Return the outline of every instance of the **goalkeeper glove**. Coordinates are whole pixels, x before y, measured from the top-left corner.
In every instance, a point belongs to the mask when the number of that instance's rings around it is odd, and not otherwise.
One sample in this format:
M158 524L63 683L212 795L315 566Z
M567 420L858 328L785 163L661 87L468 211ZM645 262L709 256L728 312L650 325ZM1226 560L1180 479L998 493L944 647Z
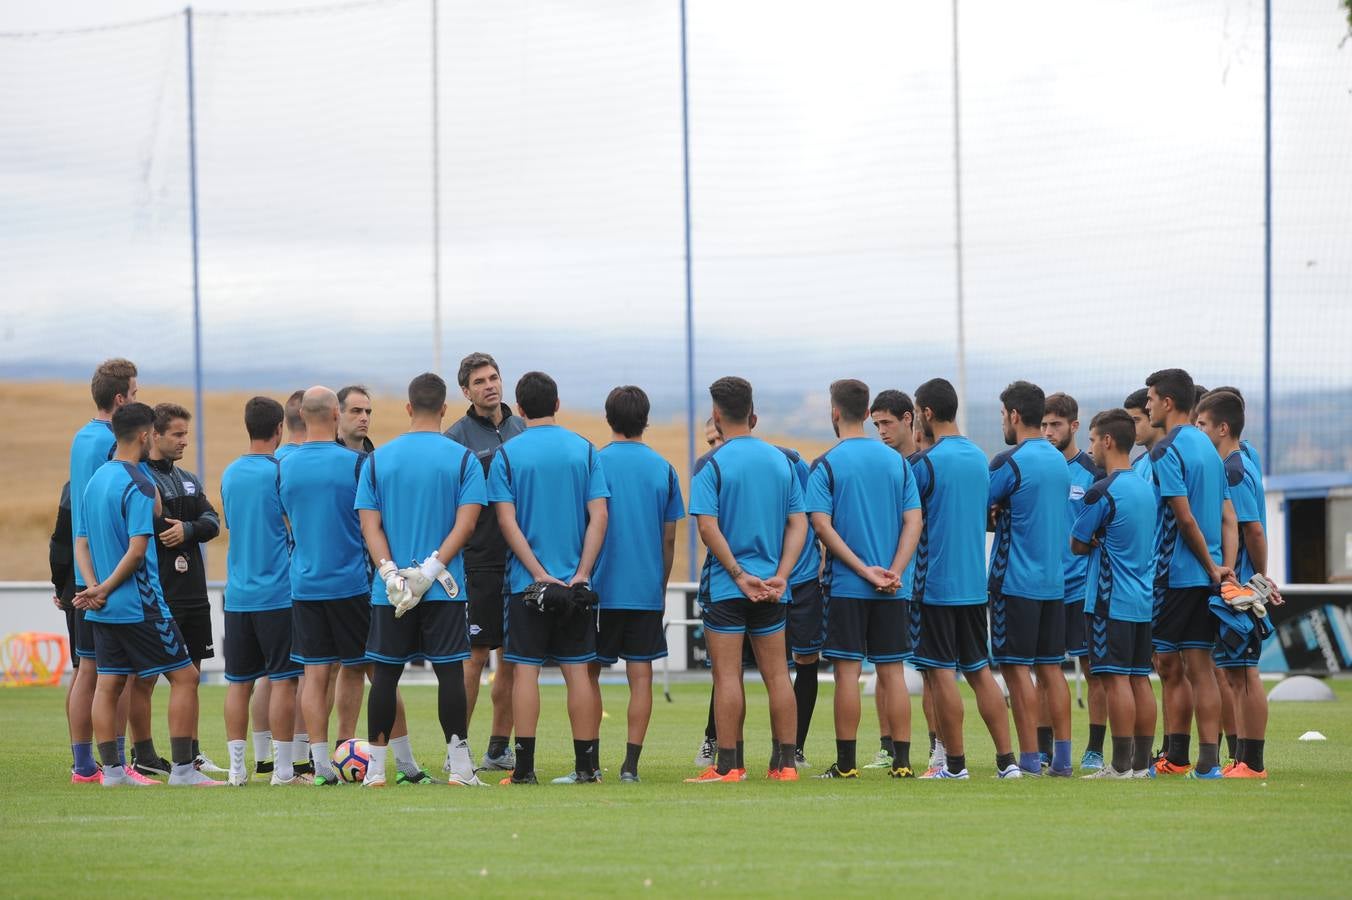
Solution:
M1255 574L1247 583L1241 586L1228 582L1222 585L1221 592L1222 599L1234 609L1242 611L1250 610L1260 618L1266 616L1266 604L1271 597L1274 585L1262 574Z
M416 603L412 596L405 578L396 567L394 563L388 560L381 560L377 571L386 587L388 601L395 609L396 618L400 617L406 610Z
M445 571L445 567L434 554L426 558L419 566L412 566L399 570L400 574L405 578L412 594L419 600L423 597L431 586Z

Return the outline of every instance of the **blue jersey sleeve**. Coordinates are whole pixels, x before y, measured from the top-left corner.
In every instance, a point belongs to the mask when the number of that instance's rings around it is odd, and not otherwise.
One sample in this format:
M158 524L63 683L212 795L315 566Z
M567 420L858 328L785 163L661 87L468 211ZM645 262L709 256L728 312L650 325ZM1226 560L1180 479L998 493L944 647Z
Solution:
M1085 495L1083 507L1071 529L1071 537L1085 544L1091 543L1094 537L1105 524L1110 508L1106 491L1095 484Z
M925 457L920 456L912 467L912 473L915 477L916 489L923 502L932 487L932 470L931 465Z
M669 467L668 480L669 485L667 502L664 512L664 522L674 522L685 517L685 511L683 497L680 486L679 480L676 476L674 468Z
M589 474L587 493L587 501L603 498L609 498L611 494L605 477L604 470L599 455L593 452L591 459L591 468Z
M790 514L805 512L805 508L803 491L796 473L791 473L788 512Z
M509 476L509 461L504 447L494 454L490 468L487 484L488 501L493 502L500 502L515 503L515 496L511 480Z
M716 464L711 461L698 471L692 481L689 511L692 515L709 515L717 517L719 513L719 501L716 474Z
M805 492L804 504L807 512L833 514L834 510L828 465L824 460L820 460L812 467L808 480Z
M912 467L906 460L902 458L903 476L903 484L902 507L903 512L922 508L917 481Z
M1017 466L1009 453L1003 453L994 458L990 464L989 479L989 503L994 504L1002 503L1008 499L1018 487L1019 480Z
M461 475L459 487L458 505L472 505L487 506L487 482L481 466L472 451L467 450L461 465Z
M1226 497L1232 500L1237 519L1240 523L1262 521L1261 503L1257 486L1244 470L1243 461L1238 453L1226 461L1227 491Z
M368 456L363 462L360 472L354 504L356 510L380 510L380 499L372 472L372 462L373 456Z
M1152 458L1151 469L1161 497L1187 496L1188 492L1183 475L1181 457L1176 449L1171 446L1157 459Z
M127 525L127 533L129 537L154 535L154 521L155 489L148 479L136 479L134 490L129 488L124 503Z

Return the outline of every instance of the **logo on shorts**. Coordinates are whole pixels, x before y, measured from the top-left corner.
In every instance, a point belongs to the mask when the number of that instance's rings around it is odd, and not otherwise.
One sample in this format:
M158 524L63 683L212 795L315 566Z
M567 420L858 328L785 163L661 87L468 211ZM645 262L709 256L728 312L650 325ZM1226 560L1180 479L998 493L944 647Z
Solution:
M1086 492L1085 488L1079 485L1071 485L1069 493L1069 500L1082 500Z
M476 636L481 633L482 629L479 625L475 624L471 624L469 627L469 632L471 636Z
M186 573L189 569L189 563L186 557L182 555L179 555L174 562L175 571L181 574Z

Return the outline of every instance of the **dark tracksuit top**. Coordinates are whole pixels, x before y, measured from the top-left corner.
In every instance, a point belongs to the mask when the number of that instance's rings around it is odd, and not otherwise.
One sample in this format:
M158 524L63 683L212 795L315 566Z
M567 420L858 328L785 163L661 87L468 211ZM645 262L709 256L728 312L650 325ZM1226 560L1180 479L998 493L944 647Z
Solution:
M144 467L159 490L163 503L162 515L155 518L155 540L161 585L166 602L170 607L187 608L208 605L208 600L204 553L201 545L217 537L220 532L219 516L207 497L201 482L194 474L178 467L168 460L146 460ZM184 528L184 542L176 547L165 547L157 535L168 528L169 518L180 520Z
M465 415L450 426L443 434L474 452L487 477L492 460L497 450L507 441L523 432L526 427L524 420L514 415L506 404L501 404L502 420L500 425L494 426L491 420L478 415L473 406L469 407ZM479 515L474 532L464 550L464 563L467 571L505 571L508 548L497 521L496 513L490 508Z

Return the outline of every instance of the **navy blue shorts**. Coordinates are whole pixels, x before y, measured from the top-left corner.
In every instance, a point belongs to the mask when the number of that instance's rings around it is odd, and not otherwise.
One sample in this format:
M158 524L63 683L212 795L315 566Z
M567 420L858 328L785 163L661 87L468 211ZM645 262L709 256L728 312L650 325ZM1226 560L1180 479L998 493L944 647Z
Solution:
M470 646L496 649L503 646L505 572L501 570L471 570L466 572L466 586Z
M292 646L291 659L306 666L338 663L351 667L366 664L366 642L370 626L371 610L369 593L358 596L329 600L294 600L292 607Z
M599 629L596 642L596 661L606 665L614 664L619 659L635 662L646 662L666 657L668 652L663 622L664 612L659 610L602 609L599 613Z
M1067 599L1064 604L1065 608L1065 632L1066 654L1072 658L1085 657L1088 653L1086 616L1084 612L1084 601L1082 597L1074 601Z
M721 634L749 634L753 636L765 636L786 629L788 604L783 603L753 602L743 597L715 602L702 602L702 619L705 630Z
M913 599L908 602L909 612L908 625L910 652L908 659L918 670L922 667L915 660L915 649L918 644L921 631L922 614L924 603Z
M291 659L292 643L292 613L290 608L242 612L225 611L224 647L226 680L232 682L251 682L263 677L278 681L299 677L303 671L302 666Z
M170 612L178 626L188 647L189 656L195 660L214 658L214 641L210 604L202 602L188 605L170 605Z
M791 586L792 598L787 610L787 640L789 649L792 653L804 656L818 653L822 650L825 633L825 613L822 587L818 580L814 579Z
M91 622L95 644L97 672L101 675L135 675L145 679L193 665L185 642L177 625L172 618L124 624Z
M826 603L826 634L821 654L828 659L869 661L875 664L900 663L911 657L910 624L910 601L902 599L869 599L842 597L828 597Z
M94 623L86 620L86 610L78 608L74 610L75 615L74 626L74 637L72 645L72 655L79 658L96 659L96 651L93 627Z
M1154 652L1169 653L1189 649L1213 650L1216 627L1216 622L1209 609L1209 601L1213 591L1209 586L1179 588L1163 588L1152 626L1152 639Z
M991 654L995 662L1004 665L1018 665L1061 664L1066 654L1066 620L1064 600L1035 600L1002 594L995 594L990 603L990 622Z
M366 642L366 655L369 661L393 664L406 664L420 659L435 664L462 662L470 657L469 628L466 603L455 601L423 601L396 619L394 607L387 604L372 605L369 630Z
M550 658L561 664L589 663L596 659L597 629L597 612L557 611L545 612L526 604L523 593L508 596L505 612L503 660L526 665L543 666Z
M956 669L966 672L978 671L989 666L987 604L957 605L939 605L926 603L921 614L919 639L914 648L913 663L917 669Z
M1092 675L1112 675L1149 676L1151 669L1152 644L1150 623L1136 623L1111 619L1098 615L1089 616L1089 668Z

